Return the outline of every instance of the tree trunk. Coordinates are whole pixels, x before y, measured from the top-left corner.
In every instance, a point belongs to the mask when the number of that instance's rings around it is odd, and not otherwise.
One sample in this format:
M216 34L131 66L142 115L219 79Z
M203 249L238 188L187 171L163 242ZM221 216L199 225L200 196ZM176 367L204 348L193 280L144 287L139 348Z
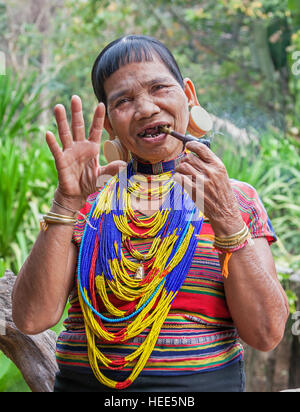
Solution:
M261 71L269 82L270 88L272 89L276 86L274 85L275 75L275 70L271 55L268 41L267 24L264 20L258 19L252 23L253 33L253 39L254 43L252 49L256 57L257 62L259 67Z
M16 278L12 272L6 271L4 276L0 280L0 348L6 356L12 360L21 372L27 384L33 392L52 392L54 383L55 374L58 368L55 357L56 334L49 330L37 335L31 336L25 335L18 330L12 320L12 315L11 293Z

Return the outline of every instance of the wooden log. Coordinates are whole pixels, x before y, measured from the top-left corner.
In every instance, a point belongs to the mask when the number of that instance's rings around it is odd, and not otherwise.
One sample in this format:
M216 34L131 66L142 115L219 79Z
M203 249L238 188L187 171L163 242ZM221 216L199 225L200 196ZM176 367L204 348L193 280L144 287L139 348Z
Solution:
M54 383L55 375L58 368L55 357L56 333L50 330L37 335L30 336L22 333L17 329L12 319L12 314L11 293L16 277L12 272L6 271L4 276L0 280L0 348L7 357L12 360L21 372L30 389L34 392L52 392Z

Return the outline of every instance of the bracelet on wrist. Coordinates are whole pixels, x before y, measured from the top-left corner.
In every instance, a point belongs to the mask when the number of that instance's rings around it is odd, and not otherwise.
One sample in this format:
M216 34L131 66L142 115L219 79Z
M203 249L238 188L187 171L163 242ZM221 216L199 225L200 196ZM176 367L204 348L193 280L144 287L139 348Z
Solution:
M244 221L243 223L243 228L239 231L231 235L222 237L215 235L215 241L221 243L233 243L237 241L242 237L250 231Z
M77 222L77 218L70 216L59 214L50 211L45 215L44 215L42 221L41 219L40 226L41 230L45 231L48 229L48 225L52 223L59 224L70 225L74 226ZM73 210L63 205L62 205L54 199L53 200L53 204L62 208L63 209L73 213L73 215L80 215L89 226L95 230L97 230L91 224L87 216L82 213L79 211Z
M213 247L216 251L220 253L225 254L225 259L223 265L222 271L222 275L227 278L229 273L228 268L229 261L233 253L243 248L248 244L253 244L252 237L251 239L251 234L245 222L243 229L236 233L230 236L226 237L219 237L215 236Z
M54 204L59 207L74 214L74 215L79 213L77 212L79 211L71 209L61 204L55 200L55 197L53 200L53 204Z
M48 225L51 224L58 224L69 225L74 226L77 221L78 220L69 216L62 215L52 212L49 211L46 215L43 216L43 218L40 223L41 230L45 231L48 229Z

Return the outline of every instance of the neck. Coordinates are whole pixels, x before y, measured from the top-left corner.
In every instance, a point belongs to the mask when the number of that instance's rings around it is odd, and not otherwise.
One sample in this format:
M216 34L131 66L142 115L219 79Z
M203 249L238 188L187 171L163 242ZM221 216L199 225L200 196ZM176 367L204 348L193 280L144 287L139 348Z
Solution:
M170 155L162 158L161 157L151 158L142 158L132 152L131 153L132 158L142 163L151 164L155 164L163 162L168 162L168 161L176 159L177 157L181 155L181 153L185 150L185 146L183 145L181 146L180 144L180 146L177 150ZM148 154L151 155L151 153Z
M135 172L148 175L155 175L160 174L171 171L174 171L175 167L179 164L181 160L186 154L185 152L182 152L174 158L153 163L143 159L138 158L133 155L131 163Z

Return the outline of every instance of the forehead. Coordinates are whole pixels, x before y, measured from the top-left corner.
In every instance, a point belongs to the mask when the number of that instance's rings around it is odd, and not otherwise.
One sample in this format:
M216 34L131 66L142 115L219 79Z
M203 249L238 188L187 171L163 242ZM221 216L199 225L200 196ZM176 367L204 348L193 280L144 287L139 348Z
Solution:
M114 99L116 94L119 94L123 91L138 87L147 87L149 84L161 81L172 81L173 83L177 83L167 67L159 60L155 58L153 61L147 62L136 62L127 64L122 66L107 79L104 83L104 87L108 102Z

